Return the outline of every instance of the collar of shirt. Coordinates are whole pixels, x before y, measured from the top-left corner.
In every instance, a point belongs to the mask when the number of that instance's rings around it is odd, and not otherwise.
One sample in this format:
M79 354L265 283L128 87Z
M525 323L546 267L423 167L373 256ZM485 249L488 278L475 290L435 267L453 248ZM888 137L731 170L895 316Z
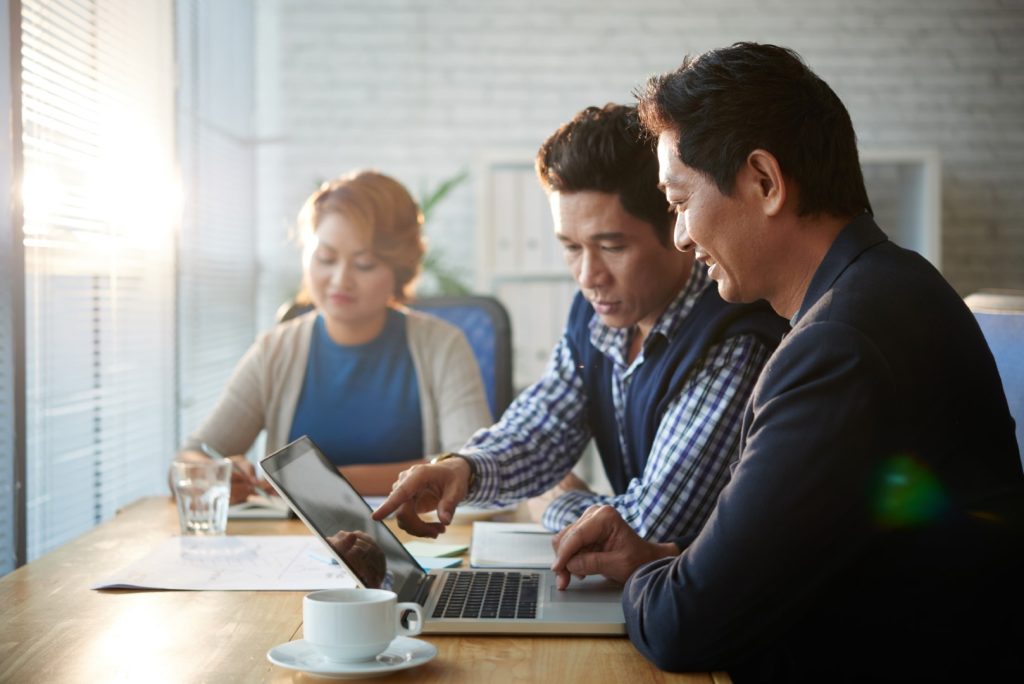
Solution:
M692 309L698 298L710 282L705 268L695 261L690 277L685 285L659 317L630 368L638 367L643 361L647 349L655 335L661 335L670 341ZM622 369L626 367L626 358L633 328L614 328L604 324L596 313L590 321L590 343Z

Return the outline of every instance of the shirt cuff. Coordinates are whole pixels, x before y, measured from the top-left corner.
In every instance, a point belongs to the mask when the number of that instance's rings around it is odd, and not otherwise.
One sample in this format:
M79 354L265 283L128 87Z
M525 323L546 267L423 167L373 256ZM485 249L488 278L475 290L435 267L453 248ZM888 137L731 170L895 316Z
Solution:
M500 478L499 466L495 459L486 456L482 454L466 453L460 452L459 455L470 463L475 470L476 477L474 485L464 501L471 504L487 504L496 502L498 498Z
M565 492L552 501L544 511L541 522L548 530L558 531L577 520L588 507L600 501L600 497L592 492L580 490L571 490Z

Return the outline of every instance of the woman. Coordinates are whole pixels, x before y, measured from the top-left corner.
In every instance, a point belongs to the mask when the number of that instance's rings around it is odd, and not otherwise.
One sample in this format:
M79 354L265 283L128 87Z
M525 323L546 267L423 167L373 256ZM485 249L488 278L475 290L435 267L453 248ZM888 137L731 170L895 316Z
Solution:
M363 495L387 494L398 473L431 454L458 448L475 430L492 423L480 374L471 350L460 330L444 321L400 306L408 299L424 253L420 209L404 187L389 176L361 170L325 184L308 198L298 218L303 240L303 284L315 310L265 331L241 360L213 412L182 448L185 458L198 458L211 449L230 456L239 465L232 486L232 503L245 499L257 484L252 465L243 457L261 430L266 429L268 454L301 435L308 435Z

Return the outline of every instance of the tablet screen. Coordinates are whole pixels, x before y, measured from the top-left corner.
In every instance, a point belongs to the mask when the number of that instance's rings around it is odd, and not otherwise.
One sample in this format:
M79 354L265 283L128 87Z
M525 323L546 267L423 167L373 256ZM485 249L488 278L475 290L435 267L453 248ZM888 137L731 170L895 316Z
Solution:
M261 465L267 477L296 513L328 547L334 556L350 570L364 586L389 589L397 593L400 600L411 600L425 573L385 524L372 520L369 506L353 487L326 458L308 437L302 437L263 459Z

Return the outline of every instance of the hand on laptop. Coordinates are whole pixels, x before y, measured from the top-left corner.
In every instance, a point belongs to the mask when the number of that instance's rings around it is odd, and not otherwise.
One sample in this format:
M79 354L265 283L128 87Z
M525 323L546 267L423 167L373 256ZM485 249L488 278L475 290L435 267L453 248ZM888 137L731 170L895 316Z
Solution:
M391 494L372 514L373 519L382 520L396 510L398 526L409 534L435 538L444 531L453 518L456 506L467 496L471 472L468 462L462 458L450 458L436 463L417 465L400 473L399 478L392 486ZM427 522L420 518L419 514L436 509L439 522Z
M567 588L573 575L581 579L588 575L599 574L623 584L639 566L656 559L676 555L680 552L674 543L649 543L638 536L613 507L602 505L589 507L578 520L554 536L552 540L556 555L552 569L556 574L556 584L558 589L562 590Z

